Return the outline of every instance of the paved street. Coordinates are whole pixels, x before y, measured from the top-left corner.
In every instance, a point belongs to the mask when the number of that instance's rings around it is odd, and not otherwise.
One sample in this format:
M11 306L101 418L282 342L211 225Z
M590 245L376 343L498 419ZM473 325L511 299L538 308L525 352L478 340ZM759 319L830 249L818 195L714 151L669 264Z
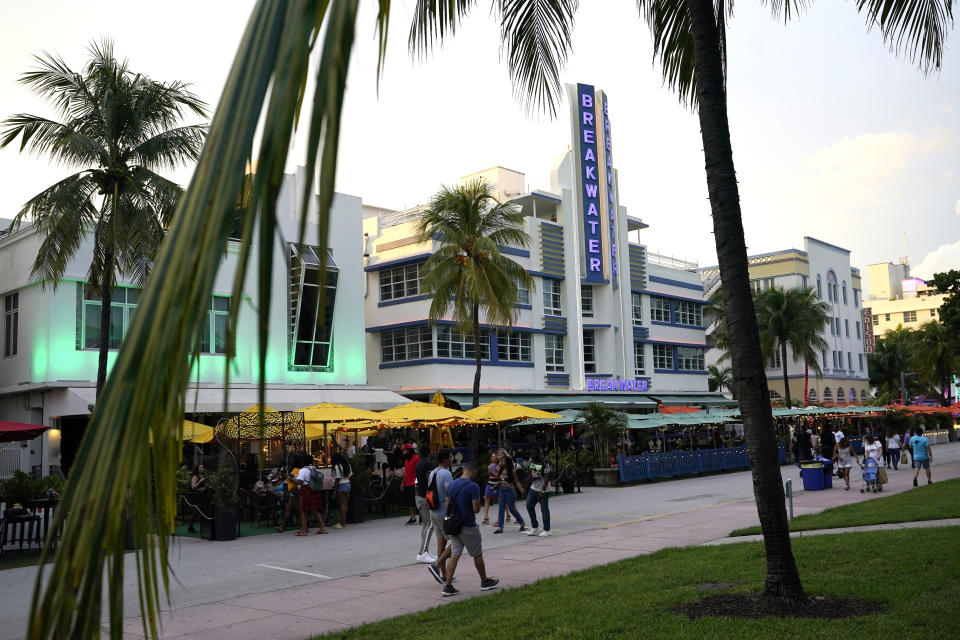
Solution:
M438 585L414 562L420 527L403 525L403 519L376 520L322 536L296 537L289 533L250 537L227 543L178 538L173 557L174 583L163 637L184 639L193 637L242 639L248 637L298 638L374 619L441 604ZM515 526L497 537L485 526L483 543L490 572L511 586L668 547L704 543L724 537L734 528L757 523L749 472L615 488L588 488L581 494L557 498L550 502L555 536L549 539L529 538L516 533ZM35 569L27 568L0 572L0 639L22 638ZM795 499L795 514L817 512L824 508L872 498L859 493L859 470L855 470L851 491L799 492ZM960 476L960 443L935 447L934 480ZM125 593L128 620L125 629L133 638L141 630L136 605L133 563L128 561L128 578ZM892 472L884 494L910 489L912 470ZM461 598L479 595L472 566L464 566ZM785 466L781 472L801 487L795 467Z

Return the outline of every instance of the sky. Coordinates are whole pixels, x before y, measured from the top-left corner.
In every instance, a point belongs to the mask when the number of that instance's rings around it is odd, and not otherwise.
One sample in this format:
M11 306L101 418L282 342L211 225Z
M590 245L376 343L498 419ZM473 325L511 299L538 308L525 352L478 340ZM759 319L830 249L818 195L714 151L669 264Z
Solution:
M823 0L784 26L756 2L739 2L729 26L729 116L748 250L754 254L801 247L807 235L850 249L854 267L909 257L917 276L960 266L960 29L951 30L940 74L925 76L909 60L893 55L850 4ZM550 189L549 170L571 142L567 104L560 105L556 118L528 111L513 94L505 62L501 61L497 25L483 1L455 35L424 60L412 60L405 43L414 0L394 0L384 76L377 87L376 2L364 0L348 79L336 190L362 197L365 203L399 209L424 202L442 184L455 183L460 176L497 164L526 174L528 188ZM621 204L651 226L640 237L649 250L710 265L716 264L697 117L664 85L652 57L649 33L631 0L582 1L563 82L593 84L608 94ZM51 116L50 109L16 82L41 50L56 52L75 68L83 66L89 41L109 36L134 69L159 80L191 81L195 92L215 107L252 4L250 0L196 2L134 3L103 0L73 3L44 0L6 6L0 26L0 118L22 111ZM8 148L0 151L0 218L12 218L26 200L70 171ZM186 185L190 167L172 176ZM295 144L289 166L304 154Z

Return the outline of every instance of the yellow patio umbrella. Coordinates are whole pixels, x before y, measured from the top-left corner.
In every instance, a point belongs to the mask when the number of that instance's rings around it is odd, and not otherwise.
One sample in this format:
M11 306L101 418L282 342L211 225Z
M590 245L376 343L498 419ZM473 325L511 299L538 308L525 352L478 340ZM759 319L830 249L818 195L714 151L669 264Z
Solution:
M461 411L439 405L415 401L380 412L378 416L382 421L393 422L436 422L454 420L465 422L475 422L477 417Z
M522 419L543 418L551 418L556 419L565 418L562 415L501 400L496 400L465 411L471 416L497 422Z
M191 442L200 444L212 441L214 434L214 428L206 425L188 420L184 420L183 425L183 440L187 440Z
M435 453L444 448L453 448L454 444L450 427L437 424L433 424L430 430L430 440L429 447L431 451Z
M315 424L322 424L322 436L324 443L325 459L329 461L329 441L327 437L329 423L355 422L359 421L368 422L379 422L381 416L376 412L333 403L320 403L301 409L304 415L305 427ZM307 436L308 440L313 438Z
M255 405L243 411L242 413L259 413L260 409L259 405ZM263 407L263 413L275 413L276 411L269 407Z
M446 402L444 397L441 392L437 391L432 398L431 403L440 406L445 406Z

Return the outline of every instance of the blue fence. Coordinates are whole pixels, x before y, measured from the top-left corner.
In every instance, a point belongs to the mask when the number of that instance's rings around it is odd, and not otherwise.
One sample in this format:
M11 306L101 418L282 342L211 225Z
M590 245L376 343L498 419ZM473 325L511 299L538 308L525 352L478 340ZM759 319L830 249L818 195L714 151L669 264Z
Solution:
M645 454L638 456L618 456L620 482L624 482L716 472L749 468L749 463L746 446L734 447L736 448L706 449L691 451L677 451L662 453Z

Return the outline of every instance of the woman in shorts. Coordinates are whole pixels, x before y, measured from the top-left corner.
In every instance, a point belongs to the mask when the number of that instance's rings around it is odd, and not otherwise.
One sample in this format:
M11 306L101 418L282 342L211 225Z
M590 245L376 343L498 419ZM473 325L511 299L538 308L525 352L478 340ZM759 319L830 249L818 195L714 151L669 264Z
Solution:
M490 463L488 466L488 480L486 486L484 500L484 515L482 524L489 525L489 508L492 501L498 498L500 481L499 467L497 463L497 455L495 452L490 454Z
M849 442L846 437L841 439L833 453L833 460L843 472L843 478L845 482L845 490L850 490L850 471L855 460L859 465L859 457Z
M347 525L346 516L348 499L351 488L350 479L352 475L352 471L351 466L347 458L343 455L342 448L338 445L334 445L334 452L331 458L331 464L335 482L333 494L337 504L339 513L339 520L334 526L335 529L344 529Z

